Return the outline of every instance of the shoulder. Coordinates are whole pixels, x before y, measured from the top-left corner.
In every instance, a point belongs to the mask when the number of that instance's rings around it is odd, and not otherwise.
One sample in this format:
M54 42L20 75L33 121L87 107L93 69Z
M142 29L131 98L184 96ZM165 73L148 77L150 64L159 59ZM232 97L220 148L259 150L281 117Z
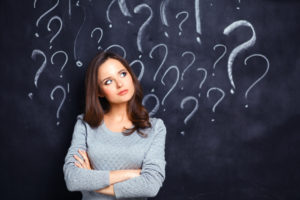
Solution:
M160 132L166 132L166 127L164 121L160 118L152 117L151 116L149 120L152 126L152 130L155 130L153 131L157 133Z
M160 118L154 117L150 117L149 120L151 124L153 127L156 126L160 126L164 125L164 121Z

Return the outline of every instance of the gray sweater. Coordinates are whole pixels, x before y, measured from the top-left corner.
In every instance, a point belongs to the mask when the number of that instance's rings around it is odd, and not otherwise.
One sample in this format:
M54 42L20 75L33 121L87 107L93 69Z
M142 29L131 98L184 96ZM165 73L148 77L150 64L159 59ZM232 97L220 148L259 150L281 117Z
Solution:
M63 168L64 177L68 191L81 191L83 200L108 200L128 198L138 200L144 200L148 197L152 197L156 196L165 178L165 168L166 164L165 157L165 148L166 128L163 121L159 118L150 118L150 122L153 127L141 130L149 136L144 138L135 132L129 136L125 136L121 133L113 132L108 129L103 121L99 127L92 129L83 119L83 114L77 116L77 121L74 128L71 144L65 157L65 161ZM141 175L121 182L115 183L114 188L115 196L101 194L93 191L109 186L109 172L112 170L120 170L123 169L141 169ZM89 157L93 170L90 170L77 167L74 163L76 160L73 155L77 155L83 160L82 156L78 153L78 149L86 151Z

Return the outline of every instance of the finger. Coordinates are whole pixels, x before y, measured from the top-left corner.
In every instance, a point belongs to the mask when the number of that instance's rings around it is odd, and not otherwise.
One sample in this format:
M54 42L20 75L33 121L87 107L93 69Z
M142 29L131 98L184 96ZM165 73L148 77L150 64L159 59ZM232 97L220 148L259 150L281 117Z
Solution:
M77 162L75 162L75 165L80 168L82 168L82 166Z
M86 152L81 150L78 150L80 154L81 154L83 158L85 163L89 165L89 159Z
M80 156L74 155L74 158L78 160L79 161L82 166L84 162L80 157L78 157Z

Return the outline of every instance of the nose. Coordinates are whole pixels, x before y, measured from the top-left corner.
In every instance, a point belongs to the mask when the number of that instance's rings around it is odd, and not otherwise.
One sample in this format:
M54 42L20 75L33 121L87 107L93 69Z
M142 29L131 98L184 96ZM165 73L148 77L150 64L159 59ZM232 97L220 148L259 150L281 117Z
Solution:
M116 84L118 88L122 87L123 84L121 80L116 80Z

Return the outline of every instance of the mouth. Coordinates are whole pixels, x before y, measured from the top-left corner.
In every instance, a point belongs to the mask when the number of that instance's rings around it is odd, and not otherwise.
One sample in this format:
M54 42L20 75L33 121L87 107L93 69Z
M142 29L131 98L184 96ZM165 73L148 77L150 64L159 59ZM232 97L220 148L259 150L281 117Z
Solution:
M122 91L117 94L119 95L124 95L129 91L126 89L124 90L122 90Z

